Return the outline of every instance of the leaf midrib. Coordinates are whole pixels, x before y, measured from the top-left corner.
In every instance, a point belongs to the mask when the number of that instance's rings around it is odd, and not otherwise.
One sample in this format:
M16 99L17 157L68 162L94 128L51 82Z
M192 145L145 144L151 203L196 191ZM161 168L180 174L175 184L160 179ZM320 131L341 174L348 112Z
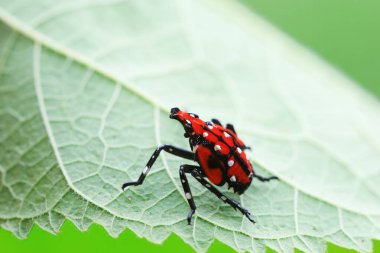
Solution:
M91 70L107 78L116 84L118 83L135 95L141 98L154 107L166 113L170 113L168 109L153 98L141 91L135 86L131 85L124 80L120 79L104 68L92 60L64 46L26 25L18 19L16 18L0 7L0 16L1 20L14 30L22 34L31 40L36 44L39 44L65 57L73 60ZM368 215L361 213L355 210L352 210L346 207L341 207L336 204L324 199L320 196L316 196L311 193L307 192L302 189L298 188L289 181L285 180L280 176L279 176L282 181L290 186L306 195L310 196L318 201L322 201L338 209L345 210L359 215L368 217ZM66 180L72 190L91 203L97 206L102 206L95 203L79 192L76 189L71 183L64 171L63 172ZM209 220L205 217L203 217L198 214L198 216L209 223L220 227L230 231L236 231L221 225ZM116 217L128 220L130 220L115 214L104 206L103 208L108 212ZM276 175L276 173L265 166L260 164L257 164L262 168ZM281 238L286 238L296 235L289 235ZM243 233L241 230L236 232ZM59 165L62 168L63 163ZM269 238L261 238L264 239L271 239ZM58 164L58 157L56 156Z

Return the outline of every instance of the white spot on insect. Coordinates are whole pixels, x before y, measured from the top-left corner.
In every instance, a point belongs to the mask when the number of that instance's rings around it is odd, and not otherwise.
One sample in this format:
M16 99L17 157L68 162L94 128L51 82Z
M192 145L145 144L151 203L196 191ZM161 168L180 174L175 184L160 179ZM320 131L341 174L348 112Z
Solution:
M234 161L233 160L229 160L228 162L228 166L231 167L234 165Z
M249 178L252 178L253 177L253 173L252 172L249 174Z
M207 137L208 135L207 131L206 133L205 131L203 134L203 137Z
M190 116L194 118L195 118L195 115L191 113Z
M185 121L189 124L190 124L192 123L188 120Z
M171 148L168 150L171 152L174 150Z
M183 184L184 183L187 182L185 180L181 180Z
M214 128L212 125L209 125L208 127L210 130Z
M220 145L215 145L214 148L215 151L220 151L221 149Z
M238 146L237 151L240 155L242 152L242 151Z
M144 175L148 173L150 169L148 166L146 166L143 171L143 173Z
M224 132L224 135L226 138L231 137L229 136L231 135L226 132Z
M186 194L185 192L185 195L187 199L191 199L192 196L191 195L188 191Z
M205 184L206 187L209 188L211 187L210 184Z
M236 182L236 177L234 175L230 177L230 181L232 182Z
M152 155L152 159L156 158L154 157L156 156Z
M221 199L224 201L226 201L226 197L225 196L221 196Z

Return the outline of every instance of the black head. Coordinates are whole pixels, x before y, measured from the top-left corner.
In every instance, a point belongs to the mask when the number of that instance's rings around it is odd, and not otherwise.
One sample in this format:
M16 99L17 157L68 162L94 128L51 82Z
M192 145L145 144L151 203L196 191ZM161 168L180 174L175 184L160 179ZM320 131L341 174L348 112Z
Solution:
M198 115L192 113L188 113L179 109L180 108L175 107L171 109L169 118L173 119L178 120L183 126L185 130L185 137L188 137L192 135L200 125L200 123Z
M170 116L168 116L172 119L175 119L180 111L180 109L176 107L172 108L170 112Z

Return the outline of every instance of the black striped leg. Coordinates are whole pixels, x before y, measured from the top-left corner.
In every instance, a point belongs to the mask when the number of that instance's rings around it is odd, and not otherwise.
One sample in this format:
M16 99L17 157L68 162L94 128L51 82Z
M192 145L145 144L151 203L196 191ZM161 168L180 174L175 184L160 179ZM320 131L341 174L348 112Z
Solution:
M271 180L278 180L280 179L276 176L265 177L255 174L254 177L256 177L259 181L263 182L267 182Z
M188 226L189 224L190 226L192 217L195 212L196 208L195 202L194 202L187 178L185 174L186 173L191 173L192 169L193 166L187 165L181 165L179 171L179 175L181 180L182 186L184 190L185 196L191 209L188 214L187 216Z
M131 186L136 186L142 184L146 176L155 162L161 151L163 150L167 152L176 156L178 156L185 159L194 160L195 158L194 153L180 148L175 147L171 145L160 145L154 152L143 170L139 177L137 181L127 182L122 185L122 187L123 191L126 187Z
M250 213L246 208L242 207L240 203L230 198L222 193L208 182L208 181L205 180L201 170L199 166L191 166L191 171L192 177L193 175L198 182L199 182L211 192L224 202L228 204L236 210L237 209L244 215L253 223L255 223L255 221L250 217Z

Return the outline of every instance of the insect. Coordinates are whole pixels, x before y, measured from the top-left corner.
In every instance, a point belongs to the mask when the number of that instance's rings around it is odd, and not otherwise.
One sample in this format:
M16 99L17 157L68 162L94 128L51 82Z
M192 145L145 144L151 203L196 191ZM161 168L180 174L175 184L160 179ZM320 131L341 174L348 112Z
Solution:
M212 185L222 186L227 183L228 189L232 188L235 193L239 194L243 194L250 185L254 177L263 182L269 181L278 178L274 176L269 177L265 177L258 175L253 171L252 166L244 151L249 148L238 138L233 125L228 124L224 128L218 119L214 119L205 122L193 113L188 113L176 108L172 108L170 114L170 118L177 120L181 123L185 130L184 137L189 139L191 151L186 150L170 145L161 145L153 153L142 172L137 181L124 183L122 186L123 191L127 186L136 186L142 184L146 176L149 172L156 160L162 150L179 157L197 162L199 166L184 164L179 167L179 175L186 198L191 209L186 217L189 225L196 208L187 178L185 174L190 174L201 184L223 201L246 216L253 223L255 223L248 210L242 207L240 203L228 197Z

